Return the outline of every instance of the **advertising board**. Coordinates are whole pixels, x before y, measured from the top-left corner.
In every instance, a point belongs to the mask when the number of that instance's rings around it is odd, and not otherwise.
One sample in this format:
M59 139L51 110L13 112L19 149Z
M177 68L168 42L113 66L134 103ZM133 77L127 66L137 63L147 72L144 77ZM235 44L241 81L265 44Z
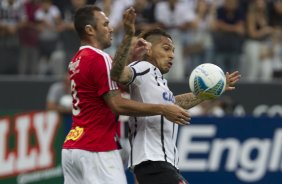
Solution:
M191 125L180 127L178 137L179 161L179 168L184 177L193 184L208 184L212 183L221 184L281 184L282 178L282 119L262 117L258 118L252 117L243 117L205 118L192 118ZM64 140L65 132L65 126L57 113L49 111L38 111L34 112L11 114L0 117L0 183L11 184L32 184L63 183L63 179L61 165L61 147ZM128 184L133 184L132 176L127 170Z
M0 117L0 183L7 184L38 184L57 183L55 184L63 183L61 164L61 146L64 139L64 133L62 123L58 114L54 112L40 111L42 112L32 112L16 114L11 114Z
M180 158L179 167L184 176L193 184L208 184L212 183L225 184L241 184L245 183L252 184L280 184L282 180L282 119L276 118L233 118L193 118L191 126L181 127L178 140L178 145Z

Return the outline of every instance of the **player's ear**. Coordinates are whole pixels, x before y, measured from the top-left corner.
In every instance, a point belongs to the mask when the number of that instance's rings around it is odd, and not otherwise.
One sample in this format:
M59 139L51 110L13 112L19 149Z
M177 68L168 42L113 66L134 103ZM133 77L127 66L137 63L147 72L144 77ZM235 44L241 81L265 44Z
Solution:
M92 25L89 25L89 24L85 26L84 29L87 35L92 35L96 34L96 32Z

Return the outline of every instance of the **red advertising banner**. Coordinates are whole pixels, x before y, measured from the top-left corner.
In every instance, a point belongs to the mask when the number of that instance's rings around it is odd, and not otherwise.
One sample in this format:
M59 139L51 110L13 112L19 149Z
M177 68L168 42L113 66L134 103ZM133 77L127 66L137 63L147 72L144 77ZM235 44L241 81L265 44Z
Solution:
M11 114L0 117L0 183L10 184L43 183L62 183L62 172L60 164L61 158L61 147L64 137L64 133L62 123L59 116L56 112L46 111L42 111L40 112L32 112L17 114Z

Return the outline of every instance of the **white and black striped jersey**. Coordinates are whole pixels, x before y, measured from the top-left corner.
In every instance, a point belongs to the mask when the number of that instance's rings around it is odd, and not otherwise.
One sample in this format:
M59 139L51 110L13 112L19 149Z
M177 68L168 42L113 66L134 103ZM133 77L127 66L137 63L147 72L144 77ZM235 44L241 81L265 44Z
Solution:
M129 122L129 137L131 148L129 163L129 167L133 167L144 161L166 161L177 167L178 161L178 154L176 146L176 141L178 129L178 125L171 122L159 114L155 116L139 117L130 117ZM163 76L158 68L146 61L137 61L130 64L133 74L132 80L129 84L130 94L132 100L135 100L140 102L158 104L174 104L175 100L173 93L170 90L167 85L167 80L163 78Z

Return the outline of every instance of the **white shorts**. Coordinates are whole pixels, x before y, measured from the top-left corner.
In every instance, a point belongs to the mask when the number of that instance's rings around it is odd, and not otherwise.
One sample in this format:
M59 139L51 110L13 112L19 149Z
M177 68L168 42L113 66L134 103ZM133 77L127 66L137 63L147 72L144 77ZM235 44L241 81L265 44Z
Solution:
M119 152L118 150L111 151L105 152L93 152L77 149L62 149L62 165L64 177L64 184L125 184L127 183L124 169Z

